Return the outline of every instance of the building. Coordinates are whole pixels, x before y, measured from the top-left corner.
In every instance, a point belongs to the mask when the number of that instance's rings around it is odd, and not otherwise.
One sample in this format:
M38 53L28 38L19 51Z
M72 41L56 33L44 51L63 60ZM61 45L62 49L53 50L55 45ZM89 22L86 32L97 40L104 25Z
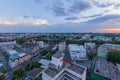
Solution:
M62 61L64 57L64 53L63 53L59 51L58 51L52 56L52 60L51 63L55 65L57 69L62 66L63 62L64 61Z
M19 53L15 50L12 50L8 49L7 52L8 55L12 55L17 54Z
M107 41L112 41L112 38L111 37L101 36L96 36L92 39L94 40Z
M67 64L69 63L64 63L63 60L64 56L63 53L59 52L58 52L53 55L51 63L50 62L49 67L42 72L42 80L86 80L86 68L82 66L81 66L71 63Z
M74 60L85 60L86 58L86 49L83 45L73 44L69 44L68 46L71 59Z
M9 64L11 67L12 68L13 68L28 60L30 59L31 55L26 53L21 53L19 54L10 55L9 58Z
M98 58L98 60L96 62L95 66L94 73L103 78L105 78L105 80L120 80L120 74L119 67L116 67L118 66L112 63L113 62L109 62L104 58Z
M42 41L38 41L40 42L37 42L40 48L45 48L45 43Z
M8 49L12 49L17 45L16 42L16 41L12 42L0 42L0 48L3 49L7 50Z
M88 54L92 53L96 53L96 44L94 43L85 43L84 45L86 49L87 53Z
M91 34L86 34L82 36L82 39L85 40L89 40L91 36Z
M65 51L66 45L66 43L65 42L61 42L60 44L59 42L58 50L61 51Z
M114 44L104 44L98 48L98 56L101 57L106 57L109 51L114 50L120 51L120 45Z

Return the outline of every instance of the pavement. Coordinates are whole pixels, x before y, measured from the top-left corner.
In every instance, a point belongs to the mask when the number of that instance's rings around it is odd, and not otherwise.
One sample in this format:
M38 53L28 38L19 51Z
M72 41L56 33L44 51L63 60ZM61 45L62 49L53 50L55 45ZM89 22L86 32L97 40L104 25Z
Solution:
M8 62L3 54L2 50L1 52L0 50L0 59L4 65L4 66L7 71L5 80L11 80L13 75L13 72L11 68L8 63Z

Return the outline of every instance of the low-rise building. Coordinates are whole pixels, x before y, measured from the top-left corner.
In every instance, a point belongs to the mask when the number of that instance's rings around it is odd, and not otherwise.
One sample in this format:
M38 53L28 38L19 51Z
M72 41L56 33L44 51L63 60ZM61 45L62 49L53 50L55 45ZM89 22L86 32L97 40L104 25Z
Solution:
M106 78L106 80L120 80L120 74L119 67L118 67L114 64L112 62L108 62L105 58L98 58L98 60L96 62L95 66L94 73L100 76L101 77Z
M98 49L98 56L101 57L106 57L109 51L114 50L120 51L120 45L114 44L105 44L101 45Z
M96 36L92 39L94 40L107 41L112 41L112 38L111 37L101 36Z
M10 55L9 58L9 65L13 68L28 60L30 59L31 55L26 53L21 53L19 54Z
M45 43L42 41L38 41L40 42L37 42L40 48L45 48Z
M69 44L68 46L71 59L74 60L85 60L86 58L86 49L83 45L73 44Z
M12 55L17 54L19 53L15 50L12 50L8 49L7 52L8 55Z
M88 54L92 53L96 53L96 44L94 43L85 43L84 45L86 49L87 53Z

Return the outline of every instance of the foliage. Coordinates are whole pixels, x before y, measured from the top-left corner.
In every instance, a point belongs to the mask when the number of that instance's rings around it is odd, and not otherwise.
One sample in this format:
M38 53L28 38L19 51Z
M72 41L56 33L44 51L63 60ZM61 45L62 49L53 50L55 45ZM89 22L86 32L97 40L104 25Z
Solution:
M5 76L3 75L1 75L0 78L0 80L5 80Z
M0 72L4 73L4 74L8 71L3 68L0 68Z
M47 55L48 51L47 50L43 50L45 51L42 51L42 55L40 56L44 56Z
M52 57L55 53L55 51L51 51L49 55L47 55L47 58L49 59L53 58Z
M84 44L86 42L82 40L78 41L72 40L68 40L67 39L66 44Z
M26 41L25 40L21 38L17 38L16 41L17 44L22 44Z
M110 61L114 63L120 63L120 52L118 51L109 51L108 54L107 58L108 56L108 61Z
M21 69L14 71L13 80L17 80L22 78L22 76L24 73L25 72Z
M94 54L89 54L87 55L90 60L92 60L94 56Z
M31 70L35 68L38 68L42 65L37 62L33 62L28 64L27 64L25 68L26 71Z

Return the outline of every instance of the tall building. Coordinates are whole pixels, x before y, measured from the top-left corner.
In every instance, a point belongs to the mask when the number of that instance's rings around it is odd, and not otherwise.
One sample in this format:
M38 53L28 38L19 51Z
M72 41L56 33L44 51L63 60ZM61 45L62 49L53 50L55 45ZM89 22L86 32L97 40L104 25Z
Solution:
M59 42L58 50L63 52L64 50L65 52L66 44L65 42L61 42L60 44Z
M86 68L82 66L76 65L78 64L68 63L64 63L63 59L64 57L63 53L59 52L58 52L53 55L51 63L50 63L48 68L42 72L42 80L86 80Z

